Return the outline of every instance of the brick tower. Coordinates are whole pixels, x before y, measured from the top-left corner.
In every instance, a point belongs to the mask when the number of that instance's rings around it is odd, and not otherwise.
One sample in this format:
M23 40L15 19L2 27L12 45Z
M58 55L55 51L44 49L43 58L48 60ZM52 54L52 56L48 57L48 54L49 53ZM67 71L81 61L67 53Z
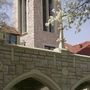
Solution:
M19 31L23 34L22 35L20 38L20 42L25 42L25 45L29 47L34 47L41 48L52 49L56 47L58 47L58 43L56 41L59 36L59 32L58 34L59 31L57 29L57 25L55 22L53 27L51 24L49 27L46 27L45 24L47 21L50 15L52 15L51 9L52 11L53 7L54 9L56 5L55 0L13 0L13 5L14 25L17 28L15 29Z

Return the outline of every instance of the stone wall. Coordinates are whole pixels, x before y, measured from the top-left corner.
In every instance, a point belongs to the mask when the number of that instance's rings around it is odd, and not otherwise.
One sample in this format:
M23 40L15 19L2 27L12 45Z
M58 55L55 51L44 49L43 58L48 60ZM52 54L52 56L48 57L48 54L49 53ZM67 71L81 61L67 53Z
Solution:
M51 83L52 88L54 84L63 90L74 90L74 87L78 86L82 81L87 79L87 76L89 80L90 78L90 57L77 55L73 55L67 51L66 50L62 50L62 53L59 53L51 51L39 49L32 48L28 48L19 46L11 45L5 45L0 42L0 90L12 90L10 89L5 89L8 88L10 85L14 86L12 84L17 81L18 83L19 78L18 77L23 76L23 75L28 73L32 71L33 70L40 71L38 72L42 73L42 77L38 76L38 74L36 74L36 76L33 74L31 74L32 78L33 76L39 78L40 78L41 81L46 83L46 85L50 86ZM47 77L50 79L43 79L43 77ZM22 78L26 79L24 77ZM56 89L59 90L61 89ZM15 78L16 80L15 82ZM54 88L53 90L55 90ZM29 75L28 76L29 78Z

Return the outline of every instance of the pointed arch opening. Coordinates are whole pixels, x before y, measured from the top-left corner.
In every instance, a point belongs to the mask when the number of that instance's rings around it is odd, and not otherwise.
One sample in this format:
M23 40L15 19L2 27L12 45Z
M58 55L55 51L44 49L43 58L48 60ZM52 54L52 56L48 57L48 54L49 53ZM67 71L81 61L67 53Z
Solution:
M12 87L12 90L46 90L50 90L48 87L39 81L33 78L29 78L25 79L21 81ZM46 88L47 89L45 89L45 88Z
M90 90L90 75L82 79L75 85L74 86L71 90Z
M11 80L13 81L9 83L4 89L5 90L61 90L59 86L51 79L50 78L39 71L37 70L32 70L31 72L27 73L24 74L20 76L13 80Z
M88 81L86 81L82 83L77 87L76 86L75 90L90 90L90 80Z

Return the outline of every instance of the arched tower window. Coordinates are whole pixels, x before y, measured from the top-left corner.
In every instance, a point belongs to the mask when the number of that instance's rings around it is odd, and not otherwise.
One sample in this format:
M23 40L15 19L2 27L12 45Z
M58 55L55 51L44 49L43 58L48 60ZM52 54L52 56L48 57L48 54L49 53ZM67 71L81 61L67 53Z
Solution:
M18 9L19 8L18 12L19 14L18 18L19 16L19 29L22 34L26 32L27 32L27 11L26 13L27 9L26 11L27 7L26 9L27 5L27 0L18 0L18 5L19 3L18 7L19 5Z

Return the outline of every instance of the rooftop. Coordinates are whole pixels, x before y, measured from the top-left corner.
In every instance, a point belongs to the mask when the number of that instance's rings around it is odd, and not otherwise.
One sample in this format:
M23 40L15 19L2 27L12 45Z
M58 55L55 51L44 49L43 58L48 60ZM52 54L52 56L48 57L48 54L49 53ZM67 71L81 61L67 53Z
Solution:
M8 25L4 23L5 24L2 24L0 28L1 30L0 31L5 33L9 33L13 34L20 35L20 32L16 31L16 29L15 28Z
M69 50L71 52L75 54L88 55L90 56L90 41L86 41L86 42L78 44L73 46L69 44L65 43L65 48Z

